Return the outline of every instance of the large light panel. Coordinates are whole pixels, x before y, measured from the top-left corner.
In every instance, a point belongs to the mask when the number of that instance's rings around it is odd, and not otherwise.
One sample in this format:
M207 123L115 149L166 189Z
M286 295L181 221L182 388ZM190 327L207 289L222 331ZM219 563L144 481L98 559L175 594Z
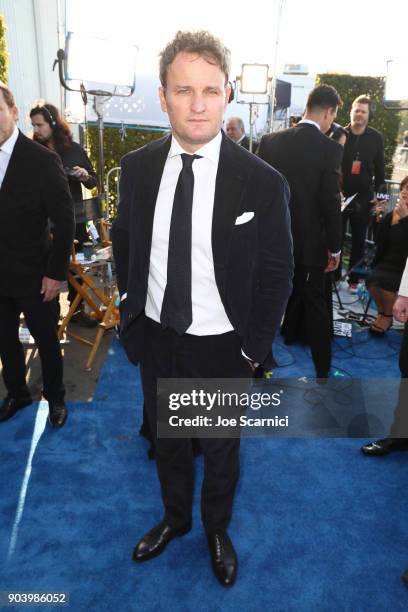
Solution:
M387 71L385 87L384 104L386 108L401 110L408 110L408 57L406 58L389 60L387 63Z
M68 31L66 39L66 69L65 79L86 82L93 82L131 88L134 84L137 49L137 46L122 42L86 36Z
M240 80L240 92L244 94L264 94L268 93L268 77L269 65L265 64L242 64Z

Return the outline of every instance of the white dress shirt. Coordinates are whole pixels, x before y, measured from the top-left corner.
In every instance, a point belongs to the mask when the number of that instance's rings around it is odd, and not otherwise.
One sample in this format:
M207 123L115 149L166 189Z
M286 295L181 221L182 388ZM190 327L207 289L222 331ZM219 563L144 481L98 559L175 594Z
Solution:
M406 264L406 265L404 270L399 289L398 294L399 295L404 297L408 297L408 258Z
M0 154L0 189L3 182L8 166L15 144L18 137L19 133L17 126L15 126L14 130L10 137L5 141L1 147Z
M227 316L219 294L215 279L212 245L212 226L215 186L222 137L220 131L215 138L196 151L196 155L200 155L203 159L197 159L193 161L194 186L192 216L192 251L191 255L192 285L192 323L186 333L200 336L205 335L218 335L232 330L233 328ZM160 323L160 316L167 279L167 268L170 226L174 196L179 175L182 168L181 153L188 153L179 144L173 134L170 150L164 167L155 208L146 305L145 311L146 316Z
M303 119L299 121L297 125L304 123L308 124L313 125L320 131L321 131L320 125L316 122L312 120L308 119Z

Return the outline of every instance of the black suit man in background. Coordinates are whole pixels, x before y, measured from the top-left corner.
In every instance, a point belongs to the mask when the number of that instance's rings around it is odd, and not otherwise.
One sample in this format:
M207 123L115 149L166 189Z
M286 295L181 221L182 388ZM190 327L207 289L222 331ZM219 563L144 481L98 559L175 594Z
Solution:
M398 401L394 413L394 419L390 431L389 437L368 443L361 448L362 452L368 456L383 456L391 453L395 451L408 451L408 259L406 264L398 292L398 296L393 307L393 315L399 321L405 323L404 332L399 357L399 364L401 376ZM407 574L407 587L408 585L408 572Z
M226 122L226 132L229 137L235 142L249 151L250 149L250 141L249 137L245 133L245 126L243 120L239 117L229 117ZM253 140L252 145L252 152L256 152L258 145L257 141Z
M140 361L145 404L151 431L156 432L157 378L247 378L259 363L269 368L272 361L271 346L290 293L293 268L287 183L278 173L221 133L223 115L229 99L229 51L208 32L179 32L161 53L159 94L162 110L168 113L172 129L172 135L125 156L122 161L119 211L112 230L113 244L121 302L121 338L132 361ZM231 586L235 580L237 568L236 553L227 532L239 470L239 439L199 439L204 458L204 478L201 501L202 519L207 536L214 571L222 586ZM134 560L143 561L160 554L171 539L186 533L191 529L194 468L191 439L158 439L155 444L157 466L165 512L163 521L140 540L133 553Z
M367 126L371 115L371 101L369 97L363 95L356 98L353 103L350 114L350 124L346 127L347 137L345 145L342 165L343 189L345 197L357 194L353 201L348 205L343 214L343 236L348 218L351 228L351 248L349 269L353 268L364 257L364 250L365 238L371 212L378 203L376 193L385 192L384 147L381 133ZM351 272L349 276L349 287L351 293L356 293L359 277L357 273ZM341 277L341 264L338 270L337 277Z
M341 100L336 90L332 86L320 85L313 89L309 95L304 118L294 127L265 136L261 139L258 155L282 173L288 181L291 190L290 207L295 259L295 271L293 292L289 301L282 330L287 344L305 336L310 345L317 378L326 379L331 366L331 332L325 294L325 273L336 269L339 262L341 243L341 201L339 187L342 147L324 135L336 116Z
M0 84L0 309L0 355L4 382L8 392L0 409L0 422L8 420L20 409L30 404L32 400L26 381L26 373L24 351L19 339L20 312L24 314L26 323L37 344L41 361L43 381L43 394L49 404L49 422L55 427L61 427L68 416L64 400L63 369L62 357L57 332L56 297L67 274L70 250L74 233L74 219L73 206L67 180L58 156L24 136L16 127L18 114L12 93L5 85ZM50 220L53 224L52 239L49 229Z

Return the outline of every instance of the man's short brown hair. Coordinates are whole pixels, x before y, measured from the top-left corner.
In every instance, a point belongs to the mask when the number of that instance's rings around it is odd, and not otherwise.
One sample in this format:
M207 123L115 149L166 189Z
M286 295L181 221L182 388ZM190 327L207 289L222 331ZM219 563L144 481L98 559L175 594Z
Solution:
M341 107L342 103L342 100L336 89L330 85L322 84L313 88L309 94L306 105L306 110L311 111L317 108L327 110L327 109Z
M371 109L371 99L368 95L364 94L362 95L360 95L353 101L352 106L353 106L356 104L365 104L369 106Z
M164 49L160 54L159 73L161 85L165 88L167 84L167 74L169 66L171 65L178 53L184 52L187 53L197 54L211 64L217 65L225 75L225 84L229 81L230 63L230 51L222 44L220 40L206 31L188 32L178 31L174 39L166 45Z
M7 85L0 81L0 89L3 93L3 96L6 103L9 108L12 108L16 106L14 96L10 89L9 89Z

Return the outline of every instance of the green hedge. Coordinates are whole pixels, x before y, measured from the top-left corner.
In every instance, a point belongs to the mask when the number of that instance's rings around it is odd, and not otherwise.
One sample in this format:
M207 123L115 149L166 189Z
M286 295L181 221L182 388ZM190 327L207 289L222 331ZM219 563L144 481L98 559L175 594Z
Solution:
M119 127L108 127L104 128L104 140L105 162L104 166L105 176L109 170L120 165L120 159L128 152L139 148L152 141L159 139L165 135L166 131L150 128L126 126L127 137L123 142L120 137ZM87 143L91 161L96 170L98 167L98 131L96 125L89 125L87 131ZM108 206L109 217L112 219L116 216L117 203L116 198L116 193L112 193L109 199Z
M8 83L8 73L9 55L7 51L6 36L6 26L4 16L0 14L0 80L6 84Z
M368 94L375 105L374 117L370 121L370 126L378 130L384 136L385 162L385 166L386 178L392 179L393 169L393 157L398 141L399 126L401 118L400 113L394 111L386 110L383 105L385 78L380 77L357 76L337 74L319 74L317 77L317 84L323 83L334 86L339 93L343 101L343 106L339 111L336 122L344 126L350 122L350 111L353 100L359 95Z

